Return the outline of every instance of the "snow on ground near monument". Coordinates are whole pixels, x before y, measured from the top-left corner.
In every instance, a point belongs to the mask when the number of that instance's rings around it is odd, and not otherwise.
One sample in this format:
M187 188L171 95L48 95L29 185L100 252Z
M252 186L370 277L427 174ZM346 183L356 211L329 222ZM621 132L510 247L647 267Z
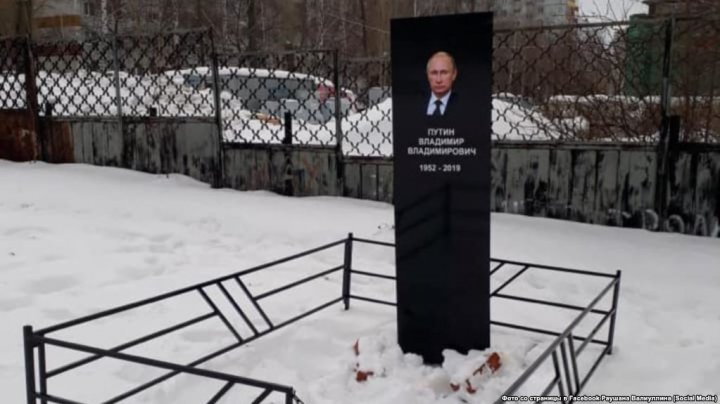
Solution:
M393 213L389 204L333 197L289 198L266 192L221 191L179 175L152 175L124 170L77 165L0 162L0 389L5 403L23 403L24 389L21 327L27 323L40 328L260 264L354 234L360 237L391 241ZM606 358L584 392L590 394L718 394L720 390L720 313L717 309L717 293L720 286L720 240L597 226L504 214L492 214L492 256L607 272L623 269L614 355ZM463 396L475 403L490 402L547 346L548 338L493 327L493 350L500 351L505 365L493 376L477 382L483 386L475 396L450 391L448 382L459 381L490 352L471 352L467 357L448 351L443 367L422 366L415 355L402 355L395 343L394 309L355 301L347 313L338 305L259 340L205 365L213 369L294 386L305 403L460 403ZM107 347L207 312L200 299L190 297L124 315L96 326L86 326L57 335L74 341ZM159 374L156 370L107 359L50 380L51 392L92 403L127 390ZM233 341L219 322L212 320L174 337L128 350L132 353L183 363L227 345ZM586 304L605 283L572 275L529 271L505 292L576 304ZM339 295L340 276L332 275L263 301L271 317L279 321ZM253 275L247 282L254 293L261 293L308 274L331 268L342 261L341 247ZM561 330L576 313L497 300L492 306L492 318ZM179 377L132 400L147 403L206 402L221 386L186 377ZM393 251L385 247L356 245L354 268L393 274ZM388 280L354 278L353 293L394 300L394 285ZM48 353L51 368L79 356L60 349ZM377 372L366 383L356 383L353 368L360 361L360 368ZM509 277L515 269L494 275L495 286ZM232 389L234 402L242 402L246 389ZM351 347L358 338L361 356L356 358Z

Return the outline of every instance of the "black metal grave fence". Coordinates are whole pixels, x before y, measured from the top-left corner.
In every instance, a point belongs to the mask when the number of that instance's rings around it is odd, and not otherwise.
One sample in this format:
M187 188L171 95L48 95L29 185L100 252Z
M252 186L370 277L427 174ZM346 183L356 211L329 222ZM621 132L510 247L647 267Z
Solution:
M502 299L575 311L580 313L562 330L552 330L495 320L491 320L491 325L547 335L556 337L549 345L523 372L494 403L499 404L513 400L506 397L519 397L518 393L536 373L541 366L552 363L553 376L542 392L537 392L534 397L548 397L548 399L533 399L527 394L522 402L533 402L554 401L549 399L551 393L555 393L564 403L574 403L575 399L583 390L591 377L605 356L612 353L620 288L621 270L614 274L542 265L499 259L490 259L493 267L490 271L491 278L503 268L519 268L491 292L491 305L493 300ZM534 298L501 292L528 271L551 271L588 277L596 277L609 279L599 292L584 306ZM396 302L352 294L350 282L353 275L396 281L396 277L355 269L348 263L349 273L345 275L343 294L346 308L349 307L351 299L392 306L397 306ZM578 365L578 359L590 343L603 347L582 377ZM577 335L579 324L591 313L600 315L591 331L585 336ZM357 242L389 247L396 247L392 243L356 238L350 234L349 239ZM606 296L611 298L611 306L607 309L598 309L598 305ZM596 334L609 322L605 339L595 339ZM576 347L576 340L581 343Z
M53 378L104 359L113 359L146 367L168 371L161 375L101 402L108 403L124 402L179 375L189 375L221 383L221 387L202 402L216 403L237 386L259 389L259 393L251 403L258 404L271 397L281 397L286 404L302 403L291 386L243 377L199 367L212 359L217 358L279 329L341 302L349 310L351 299L394 306L395 302L357 295L352 292L352 276L361 276L395 280L393 276L353 269L353 246L355 242L394 248L394 244L358 238L350 234L347 238L252 268L205 282L35 331L30 325L23 328L25 361L27 404L43 403L82 404L68 397L61 397L49 389L49 381ZM555 336L551 344L522 374L503 395L512 395L535 374L539 367L552 359L555 374L542 395L546 395L556 388L561 396L579 394L605 355L612 353L621 272L610 274L492 259L494 267L490 272L491 277L504 267L516 266L521 268L492 292L491 298L514 300L531 304L551 306L581 312L562 332L493 320L492 325ZM130 311L154 306L187 295L199 296L207 305L207 313L188 318L181 322L109 348L77 343L54 335L72 328L110 318L116 318ZM516 295L499 293L528 270L544 270L611 279L599 294L587 305L579 306ZM143 355L126 353L131 349L212 319L219 321L236 341L229 345L185 364L156 359ZM318 279L342 271L342 289L340 295L281 322L273 321L261 304L261 300ZM336 247L343 247L343 262L338 265L261 293L251 293L244 280L248 275ZM590 343L604 347L591 367L581 381L576 360ZM49 369L48 348L60 348L88 355L83 358ZM603 315L587 336L575 335L578 323L590 313ZM244 338L230 319L231 314L237 315L252 332L251 336ZM607 310L597 309L597 304L612 291L612 307ZM595 339L595 335L608 320L610 322L606 339ZM250 311L257 312L262 319L262 325L250 319ZM243 299L251 303L243 309L239 302ZM582 341L576 349L574 341ZM502 403L501 397L495 403Z
M290 404L299 402L292 387L228 374L200 368L198 366L341 301L341 296L326 302L281 322L273 321L259 303L264 299L308 282L343 270L344 264L339 265L262 293L252 293L243 278L253 273L338 246L347 245L347 240L340 240L320 247L226 276L140 301L35 331L29 326L24 327L25 357L28 403L80 403L67 397L56 396L48 389L48 381L52 378L104 358L109 358L170 371L165 374L101 402L108 403L123 402L180 374L191 375L224 382L222 388L208 400L212 403L217 402L236 385L262 389L252 404L261 403L272 394L279 394L285 398L285 403ZM207 305L209 312L109 348L80 344L52 336L57 333L78 326L181 297L190 294L199 295ZM126 353L126 350L182 330L210 319L221 321L236 341L229 345L185 364L179 364ZM89 354L83 359L68 363L53 369L48 369L47 347L58 347ZM231 320L231 315L237 315L252 332L252 336L244 338ZM263 324L255 324L247 314L254 311L261 316ZM249 301L252 306L242 309L240 301ZM227 302L233 310L220 310ZM227 300L221 302L218 295ZM37 369L34 363L37 356Z

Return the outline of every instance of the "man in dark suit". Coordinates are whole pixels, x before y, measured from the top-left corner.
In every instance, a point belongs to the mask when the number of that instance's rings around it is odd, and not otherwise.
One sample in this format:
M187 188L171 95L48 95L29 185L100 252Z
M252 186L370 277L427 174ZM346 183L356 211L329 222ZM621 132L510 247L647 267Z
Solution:
M457 102L458 94L453 91L453 85L458 73L454 59L448 52L440 51L432 55L427 63L426 71L431 93L425 105L425 111L427 116L436 117L444 117L448 118L452 113Z

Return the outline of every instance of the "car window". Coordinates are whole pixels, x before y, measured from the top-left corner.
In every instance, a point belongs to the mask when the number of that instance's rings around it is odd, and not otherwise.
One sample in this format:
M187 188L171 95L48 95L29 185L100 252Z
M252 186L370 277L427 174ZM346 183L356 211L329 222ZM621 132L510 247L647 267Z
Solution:
M257 110L269 107L273 105L284 103L288 100L297 100L299 104L307 107L313 105L311 101L316 100L318 86L315 81L309 78L281 77L248 77L244 75L230 74L219 74L219 83L220 91L227 93L231 96L243 101L243 108L250 110ZM188 75L186 79L186 84L193 86L197 80L208 88L213 88L213 76L198 76Z
M203 77L199 75L195 74L187 74L184 78L184 84L192 88L199 88L204 82L205 81Z

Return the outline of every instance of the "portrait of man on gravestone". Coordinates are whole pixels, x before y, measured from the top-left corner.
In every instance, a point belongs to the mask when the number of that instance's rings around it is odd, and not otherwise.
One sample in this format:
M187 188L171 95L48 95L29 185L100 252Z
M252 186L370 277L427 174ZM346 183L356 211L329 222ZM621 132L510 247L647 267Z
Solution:
M430 117L449 117L454 115L454 111L459 95L453 88L458 72L456 64L453 56L447 52L443 51L437 51L427 60L426 71L430 91L425 106L425 114Z
M490 221L492 105L492 48L493 44L492 13L469 13L443 16L400 18L391 21L391 55L393 150L393 193L395 216L396 289L398 342L404 352L420 354L426 364L440 364L444 361L443 351L451 348L461 353L490 347L490 278L488 268L490 260ZM467 42L456 38L473 38Z

